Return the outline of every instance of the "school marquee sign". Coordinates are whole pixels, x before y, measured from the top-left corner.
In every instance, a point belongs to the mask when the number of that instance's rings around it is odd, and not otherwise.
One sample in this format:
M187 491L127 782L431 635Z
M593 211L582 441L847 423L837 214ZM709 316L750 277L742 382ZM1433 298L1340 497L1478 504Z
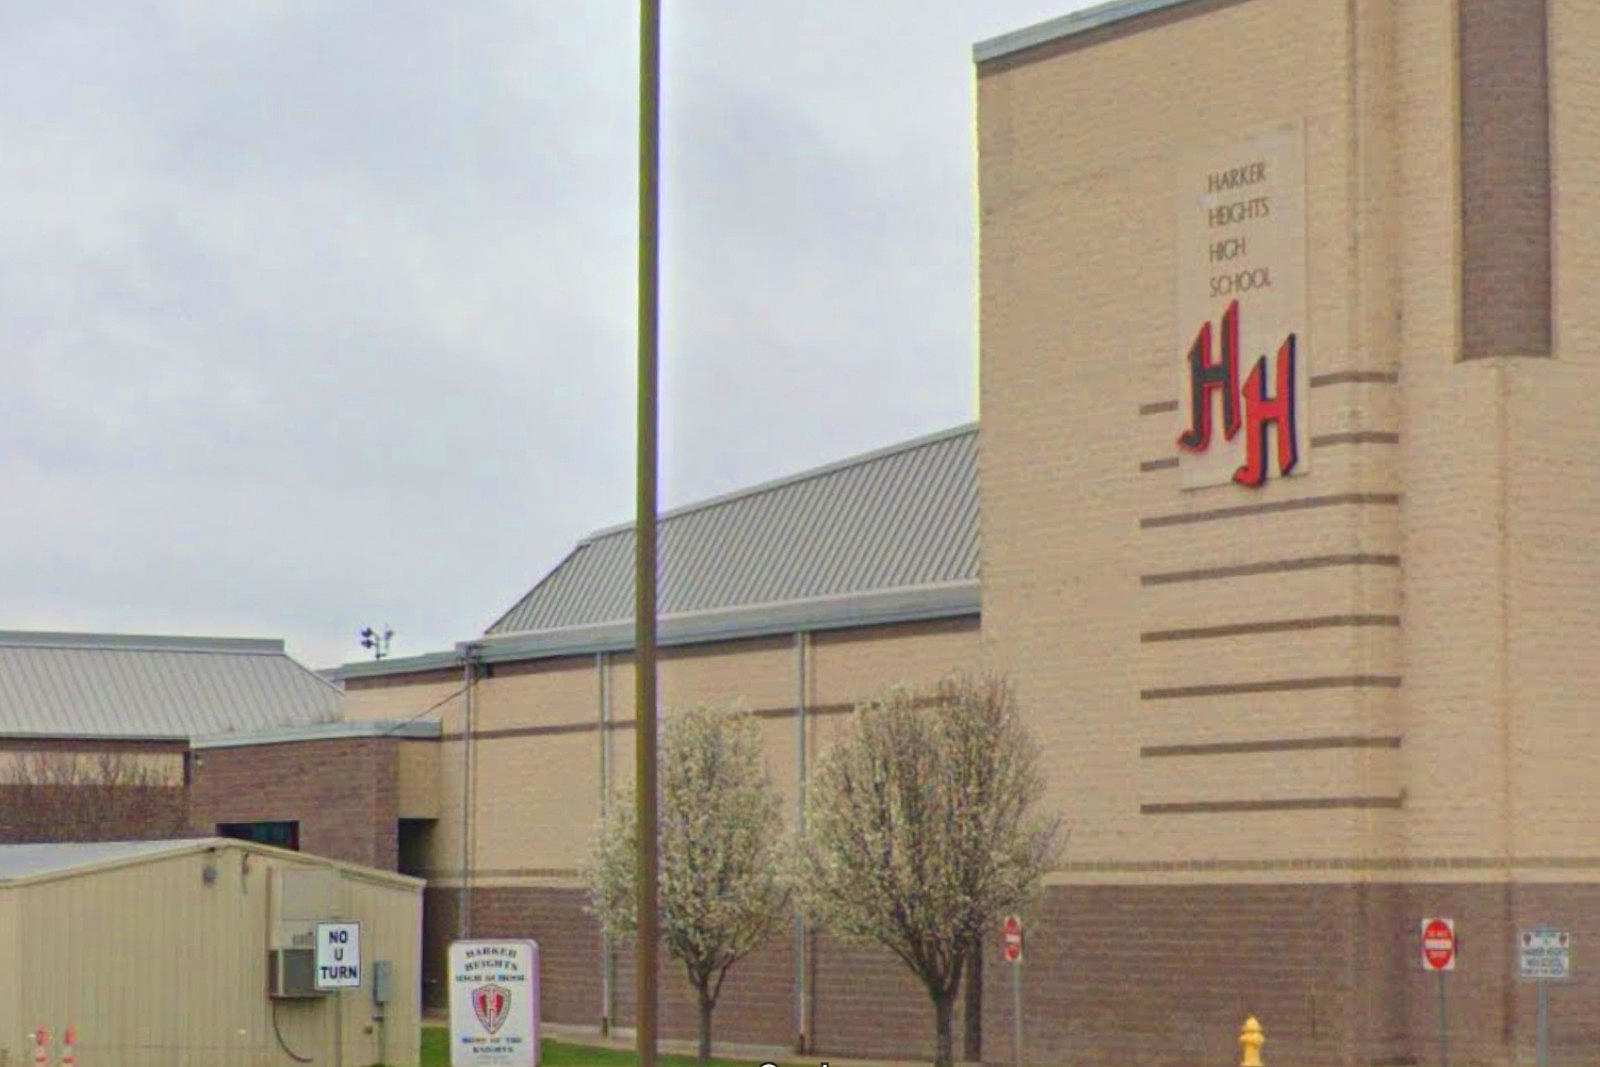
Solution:
M1176 352L1180 352L1178 452L1182 486L1190 489L1231 483L1258 488L1269 478L1305 474L1309 465L1306 410L1307 366L1305 272L1305 177L1302 128L1296 124L1275 127L1240 141L1193 150L1183 158L1178 174L1177 323Z

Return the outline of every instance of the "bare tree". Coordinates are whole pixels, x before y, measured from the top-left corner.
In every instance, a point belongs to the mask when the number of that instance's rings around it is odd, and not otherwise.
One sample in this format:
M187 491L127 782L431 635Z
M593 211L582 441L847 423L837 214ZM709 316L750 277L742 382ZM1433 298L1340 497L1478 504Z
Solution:
M39 751L16 754L11 781L0 794L9 801L0 830L11 841L90 841L141 838L169 838L183 833L186 825L185 791L181 778L148 759L127 751L104 750L90 753Z
M784 861L787 851L779 795L764 767L759 726L750 716L701 707L668 717L662 737L658 852L660 867L659 902L661 935L668 954L681 962L698 996L698 1052L702 1063L710 1058L712 1014L730 968L772 937L789 912L789 896ZM636 929L635 871L638 837L631 798L618 797L610 804L589 873L592 907L608 937L623 937Z
M1026 907L1059 852L1060 819L1037 811L1045 788L1034 748L1007 682L998 676L953 676L927 694L897 689L857 709L850 732L825 754L808 791L807 828L797 889L804 910L844 939L886 947L912 970L929 994L935 1014L935 1063L942 1067L952 1064L952 1017L962 977L991 917Z

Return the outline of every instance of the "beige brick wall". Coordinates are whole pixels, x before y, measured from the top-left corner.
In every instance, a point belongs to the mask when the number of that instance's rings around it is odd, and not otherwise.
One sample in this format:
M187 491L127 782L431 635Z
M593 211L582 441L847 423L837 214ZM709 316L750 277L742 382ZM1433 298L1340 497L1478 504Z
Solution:
M626 796L634 779L633 674L630 655L605 656L606 690L612 729L600 732L601 675L594 656L495 665L474 690L473 794L471 832L473 883L480 886L575 885L601 811L601 745L608 745L610 789ZM696 702L732 705L758 713L767 769L782 794L786 821L794 821L797 783L795 722L792 715L799 683L795 636L785 636L662 650L659 689L664 712ZM809 704L850 704L894 683L928 684L947 670L974 663L978 644L977 622L970 619L832 632L809 637L807 687ZM402 748L401 801L407 812L424 810L423 783L435 782L437 824L429 839L428 865L443 886L456 886L461 863L462 762L459 697L440 708L446 738L436 745L411 744ZM350 689L346 698L360 715L387 719L403 708L421 710L460 687L440 675L421 675L410 686L399 676L382 686ZM813 758L846 725L848 717L835 712L808 717L807 746Z
M399 817L405 819L437 819L442 809L441 782L441 746L427 741L406 741L397 747L397 804Z
M598 717L599 681L594 656L582 656L513 664L494 664L476 686L474 711L475 731L491 731L592 721Z
M810 636L807 682L808 702L814 705L853 704L890 685L928 686L948 672L980 666L977 620L969 618L820 633Z
M1072 877L1146 877L1153 864L1357 858L1392 836L1399 811L1354 805L1397 798L1405 785L1403 749L1337 746L1337 739L1398 737L1403 675L1397 451L1402 405L1392 374L1392 286L1376 285L1393 251L1379 245L1394 207L1387 152L1393 86L1391 4L1251 0L1233 4L1195 4L1193 10L981 69L978 78L981 222L982 475L985 652L1017 673L1051 770L1051 800L1070 822ZM1183 352L1174 351L1177 165L1192 145L1238 140L1283 121L1303 124L1306 173L1307 319L1301 336L1310 362L1310 474L1248 491L1234 486L1184 491L1176 469L1140 468L1174 456L1180 415L1172 409ZM1208 515L1220 510L1354 495L1362 500L1294 510ZM1219 47L1271 41L1231 71L1215 62ZM1151 755L1172 745L1277 744L1278 748ZM1326 802L1294 810L1233 810L1244 804Z
M459 729L460 700L458 694L464 683L462 672L458 670L392 676L379 679L350 679L346 681L341 704L343 717L348 720L409 719L440 703L438 709L421 717L432 720L444 719L455 723L445 729Z
M1600 87L1589 53L1600 34L1600 10L1579 0L1549 2L1553 359L1483 350L1462 337L1464 270L1485 297L1522 292L1543 248L1482 223L1491 204L1538 202L1536 187L1463 203L1462 168L1464 127L1463 94L1475 94L1474 114L1523 68L1493 61L1501 41L1474 44L1480 67L1462 68L1459 34L1467 23L1510 34L1540 17L1536 0L1505 0L1487 21L1460 4L1244 0L1203 5L979 71L985 648L1070 712L1040 718L1059 803L1075 823L1072 866L1084 879L1188 862L1285 861L1278 878L1337 877L1372 860L1400 878L1595 877L1600 801L1584 783L1600 747L1591 707L1600 661L1588 648L1600 610L1600 563L1590 545L1600 505L1597 303L1586 295L1600 255L1594 114ZM1305 123L1312 472L1254 493L1179 490L1176 470L1138 468L1171 455L1174 413L1148 409L1173 399L1171 223L1172 160L1185 144L1289 120ZM1185 799L1209 803L1293 795L1403 797L1398 808L1144 815L1139 806ZM1341 737L1401 738L1400 746L1148 757L1153 747ZM1293 677L1384 679L1359 688L1143 698L1148 692ZM1383 502L1155 524L1140 521L1253 503L1342 494L1384 495ZM1230 78L1201 63L1220 41L1273 41ZM1500 249L1496 263L1463 259L1463 217L1478 219L1477 246ZM1251 623L1353 616L1361 622L1263 633ZM1509 182L1541 182L1532 159ZM1272 569L1259 563L1322 559L1322 564ZM1495 121L1544 122L1531 111Z
M1503 509L1507 538L1505 573L1509 712L1508 802L1514 813L1513 852L1523 859L1592 857L1600 852L1600 797L1592 787L1593 769L1600 760L1600 733L1595 706L1600 687L1600 656L1594 651L1600 613L1600 555L1594 551L1600 508L1600 313L1593 292L1600 249L1600 183L1596 179L1600 139L1594 120L1600 85L1592 53L1600 37L1600 9L1581 0L1552 0L1548 6L1551 77L1552 228L1555 350L1553 360L1506 360L1502 375L1503 434L1506 442Z
M482 740L476 742L475 867L487 871L576 870L587 857L599 814L599 761L596 732Z

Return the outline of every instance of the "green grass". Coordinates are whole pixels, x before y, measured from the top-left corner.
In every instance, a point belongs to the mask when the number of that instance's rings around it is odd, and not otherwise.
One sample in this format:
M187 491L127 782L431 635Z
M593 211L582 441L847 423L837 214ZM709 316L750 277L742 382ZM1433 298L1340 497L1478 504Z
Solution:
M545 1039L541 1043L541 1067L631 1067L637 1063L636 1055L630 1052L590 1047ZM425 1025L422 1029L421 1050L421 1067L449 1067L448 1028ZM657 1062L664 1067L691 1067L699 1063L694 1057L660 1056ZM715 1059L710 1062L717 1067L752 1067L754 1060L738 1061Z

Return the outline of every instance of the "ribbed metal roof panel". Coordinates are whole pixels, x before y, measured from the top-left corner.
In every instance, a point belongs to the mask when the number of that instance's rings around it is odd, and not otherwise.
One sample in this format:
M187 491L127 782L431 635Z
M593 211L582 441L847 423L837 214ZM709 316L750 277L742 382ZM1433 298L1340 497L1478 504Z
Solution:
M663 514L658 531L660 565L658 603L662 615L863 594L977 579L977 425L966 425ZM485 632L498 635L612 623L632 616L634 535L631 525L601 530L582 541L571 554Z
M0 632L0 736L143 737L181 738L332 722L339 718L340 690L285 655L281 642L219 639L143 638L131 635L67 634Z

